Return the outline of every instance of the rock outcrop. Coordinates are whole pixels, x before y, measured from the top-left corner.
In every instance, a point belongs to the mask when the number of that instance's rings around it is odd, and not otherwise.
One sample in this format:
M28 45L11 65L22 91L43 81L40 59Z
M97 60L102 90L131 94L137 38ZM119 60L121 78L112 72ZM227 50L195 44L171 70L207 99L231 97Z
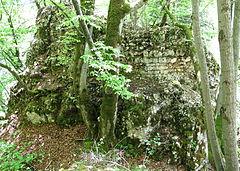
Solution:
M127 136L133 139L138 139L141 145L145 147L146 151L159 158L168 156L170 162L174 162L178 164L184 164L188 170L194 170L204 167L206 156L206 139L203 112L200 93L198 88L197 75L193 62L194 55L191 41L187 40L185 33L181 28L170 26L166 26L160 28L148 30L125 30L123 37L122 51L125 56L121 61L133 65L133 72L126 75L132 80L129 90L134 93L134 97L129 100L121 100L119 106L117 130L119 137ZM27 63L28 71L22 77L31 91L26 91L18 85L12 88L9 104L9 114L14 113L18 115L23 123L33 123L35 124L55 122L61 124L75 124L81 121L81 117L76 102L76 98L72 91L71 63L74 55L74 43L65 40L68 33L73 29L64 23L66 19L56 8L50 7L40 9L36 23L38 28L33 42L28 53ZM101 100L101 96L98 85L93 78L89 78L89 86L92 98L91 101L94 115L99 116L99 105ZM212 87L216 81L214 77L218 71L217 65L214 64L213 69L211 69ZM73 40L75 35L69 38Z

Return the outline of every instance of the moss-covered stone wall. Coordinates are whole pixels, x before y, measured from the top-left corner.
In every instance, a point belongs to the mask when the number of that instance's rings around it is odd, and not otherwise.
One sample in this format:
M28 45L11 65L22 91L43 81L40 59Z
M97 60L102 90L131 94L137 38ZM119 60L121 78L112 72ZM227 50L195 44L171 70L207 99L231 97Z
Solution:
M125 57L123 61L133 66L133 72L128 75L132 81L129 89L134 93L134 97L129 100L125 100L121 103L120 108L123 112L119 112L119 135L127 136L139 140L141 145L155 158L168 158L170 162L177 164L184 164L187 170L192 170L204 168L207 153L206 142L206 137L202 104L201 95L200 97L198 78L200 73L196 73L193 64L194 54L191 41L187 40L185 33L181 28L167 26L156 29L144 30L125 30L122 44ZM219 68L211 54L207 51L207 58L209 62L209 76L211 79L211 84L212 92L216 90L217 75Z

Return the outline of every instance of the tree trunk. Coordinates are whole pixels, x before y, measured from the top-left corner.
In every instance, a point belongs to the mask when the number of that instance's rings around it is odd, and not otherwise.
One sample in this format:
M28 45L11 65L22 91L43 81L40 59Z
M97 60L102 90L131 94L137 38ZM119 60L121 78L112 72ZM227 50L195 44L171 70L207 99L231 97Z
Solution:
M200 25L199 16L199 1L197 0L192 0L193 26L194 40L198 58L199 59L199 63L201 78L201 84L203 101L205 109L205 112L204 110L206 120L208 139L209 139L212 152L217 170L219 170L223 171L224 169L223 160L221 156L221 151L218 143L215 126L213 109L212 108L210 92L209 83L208 72L206 60L205 56L202 42L201 37Z
M76 54L74 62L74 77L73 75L74 81L74 90L76 95L78 95L78 104L81 115L85 124L86 124L88 131L88 139L93 139L96 134L95 129L95 125L93 117L91 112L90 111L89 100L89 96L87 86L88 66L89 65L79 58L87 51L91 48L92 50L93 45L93 41L91 36L92 34L92 28L88 28L83 22L79 20L79 24L82 28L85 33L85 39L87 39L88 40L83 40L84 44L78 43L76 49ZM84 1L81 1L81 6L82 6L84 10L84 14L89 15L93 14L95 0L87 1L82 0ZM82 16L83 16L82 12L77 1L78 0L72 0L75 10L77 15ZM83 51L83 53L80 52Z
M115 127L117 115L117 113L118 95L114 94L113 90L109 89L111 88L106 88L104 94L102 101L100 115L99 135L104 141L106 145L112 145L114 144L116 139L115 132ZM117 49L120 45L121 35L122 20L126 14L130 11L130 7L128 3L127 5L124 0L110 0L107 22L107 24L106 45L111 46Z
M235 2L234 12L233 25L233 48L234 62L235 76L235 80L237 80L238 69L239 55L239 50L240 46L239 48L240 41L239 43L240 37L240 1L238 0L236 1Z
M167 19L168 14L165 12L164 12L160 25L160 27L164 27L162 26L166 25ZM165 5L168 10L170 8L171 0L167 0Z
M222 95L224 103L221 108L220 111L222 118L223 137L224 143L224 152L226 164L225 171L238 171L238 165L237 146L236 123L236 95L234 90L235 88L235 77L233 53L232 39L231 22L231 5L229 0L217 0L218 8L219 39L220 51L221 62L222 86Z
M139 17L138 16L138 9L144 6L148 1L149 0L139 0L141 1L137 1L139 2L133 6L130 11L130 16L132 23L131 25L133 28L137 26L137 22Z

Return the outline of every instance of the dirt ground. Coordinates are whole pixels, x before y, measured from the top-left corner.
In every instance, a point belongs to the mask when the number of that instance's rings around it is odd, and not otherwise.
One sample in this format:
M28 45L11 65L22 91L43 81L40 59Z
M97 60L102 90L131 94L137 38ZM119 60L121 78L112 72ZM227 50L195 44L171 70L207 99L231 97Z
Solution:
M41 170L43 171L64 169L73 170L105 170L111 168L117 168L123 170L130 170L135 167L142 168L141 170L182 171L185 169L180 166L172 166L166 163L168 161L155 161L148 158L143 154L137 157L132 157L126 156L124 150L115 149L111 151L111 153L106 154L96 153L92 151L84 152L83 145L84 139L86 132L86 128L84 124L77 125L72 127L65 128L61 128L55 124L48 124L32 125L19 126L16 116L13 116L10 123L6 126L0 129L0 140L8 137L13 136L13 131L20 130L18 134L14 135L13 143L26 142L31 144L28 149L28 152L42 153L44 155L39 158L42 161L36 161L32 164L31 162L32 170ZM76 162L79 162L85 166L79 169L79 168Z

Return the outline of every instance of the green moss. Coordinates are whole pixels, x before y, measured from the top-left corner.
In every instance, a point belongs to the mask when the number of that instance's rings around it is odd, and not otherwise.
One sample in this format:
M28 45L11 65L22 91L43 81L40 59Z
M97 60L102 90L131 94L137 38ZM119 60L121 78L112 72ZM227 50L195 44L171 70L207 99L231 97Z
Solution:
M117 100L117 96L114 94L106 94L103 98L102 104L101 107L101 115L102 113L104 118L105 117L107 119L112 119L112 116L107 114L110 114L115 113L116 109L115 105Z
M100 121L99 132L100 136L98 137L104 138L104 140L105 144L111 146L115 145L116 139L115 133L116 115L116 109L117 111L116 105L118 100L118 96L112 93L110 94L105 94L103 98L100 110Z
M192 30L190 29L188 25L182 24L177 23L176 26L178 26L178 27L183 29L185 33L186 37L188 40L192 40L193 36L192 34Z
M108 45L116 48L120 44L121 38L119 34L120 34L120 24L125 15L130 11L130 4L128 4L124 3L124 0L111 0L110 2L108 15L107 24L107 29L106 44Z
M123 17L128 13L130 12L131 8L129 3L125 3L122 9L122 12L123 16L121 17Z

